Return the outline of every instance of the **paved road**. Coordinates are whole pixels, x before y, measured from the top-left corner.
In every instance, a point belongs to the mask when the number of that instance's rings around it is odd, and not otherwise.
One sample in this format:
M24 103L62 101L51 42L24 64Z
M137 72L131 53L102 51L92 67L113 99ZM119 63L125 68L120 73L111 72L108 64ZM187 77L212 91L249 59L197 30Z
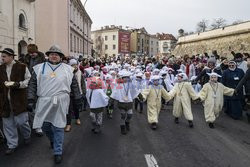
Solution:
M66 134L65 138L63 163L56 166L69 167L147 167L148 165L145 158L145 154L152 154L156 160L159 167L246 167L250 166L250 126L246 120L236 121L222 114L216 123L216 129L209 129L205 122L202 107L198 105L193 106L194 112L194 129L189 128L186 120L181 119L179 125L174 124L173 118L171 114L171 106L166 110L161 113L159 127L158 131L152 131L147 123L145 110L143 114L135 113L132 122L132 130L128 135L124 136L120 134L119 123L119 113L114 113L114 119L110 120L105 119L102 134L97 135L90 133L90 122L87 111L81 114L82 125L78 126L74 125L72 131ZM33 142L27 147L21 144L16 152L10 156L5 156L3 146L0 147L0 167L47 167L54 166L52 151L49 147L49 143L45 137L39 138L33 136Z

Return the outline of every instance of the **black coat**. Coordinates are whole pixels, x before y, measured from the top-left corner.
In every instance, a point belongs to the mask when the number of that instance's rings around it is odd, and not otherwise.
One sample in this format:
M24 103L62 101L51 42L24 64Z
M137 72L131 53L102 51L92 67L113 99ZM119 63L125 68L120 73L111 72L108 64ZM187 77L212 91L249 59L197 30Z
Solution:
M239 83L236 88L237 92L242 89L243 85L245 86L246 95L250 96L250 67L246 72L246 73Z

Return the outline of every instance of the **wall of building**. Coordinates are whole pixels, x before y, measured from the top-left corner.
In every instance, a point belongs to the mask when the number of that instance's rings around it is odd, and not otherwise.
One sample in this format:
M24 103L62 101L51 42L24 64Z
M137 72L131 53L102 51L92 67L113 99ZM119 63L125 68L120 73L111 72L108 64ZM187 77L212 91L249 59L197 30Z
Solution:
M93 49L101 56L110 56L117 55L119 50L119 33L119 29L115 29L111 30L103 30L93 31L91 36L94 43ZM113 49L113 44L116 47L114 48ZM114 35L114 40L113 38Z
M35 25L34 21L35 11L35 7L34 3L27 0L1 0L0 3L0 49L7 47L14 49L14 50L16 54L22 54L20 53L25 54L27 53L27 45L30 43L34 43L35 41ZM23 13L24 19L24 28L20 28L19 23L19 15ZM22 47L18 48L18 44L21 44Z
M41 51L44 52L48 50L53 44L56 44L60 46L62 50L65 55L69 55L69 24L68 20L69 12L69 1L61 0L38 0L35 2L36 8L36 43Z
M152 57L158 54L159 52L159 42L158 38L154 37L150 37L150 49L149 50L150 54L148 54Z
M239 52L250 52L250 22L246 22L241 24L230 26L202 33L199 33L187 36L181 37L178 40L177 46L173 52L173 54L182 56L180 55L189 54L189 55L200 54L206 52L210 54L213 50L217 50L218 54L222 56L231 56L230 52L232 51Z

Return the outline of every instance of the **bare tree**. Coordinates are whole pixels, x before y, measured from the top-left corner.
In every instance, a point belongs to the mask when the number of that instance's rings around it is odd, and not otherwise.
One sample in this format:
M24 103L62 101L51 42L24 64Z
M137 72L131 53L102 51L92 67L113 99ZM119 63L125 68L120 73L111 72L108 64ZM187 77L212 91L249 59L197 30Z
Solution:
M232 25L236 25L242 23L244 21L242 20L235 20L232 24Z
M183 29L179 29L178 32L179 37L184 36L185 35L185 31Z
M218 19L214 19L211 25L211 29L215 29L220 28L226 26L226 20L223 18L216 18Z
M208 26L208 20L202 19L201 21L197 23L196 31L199 32L205 32L207 30Z

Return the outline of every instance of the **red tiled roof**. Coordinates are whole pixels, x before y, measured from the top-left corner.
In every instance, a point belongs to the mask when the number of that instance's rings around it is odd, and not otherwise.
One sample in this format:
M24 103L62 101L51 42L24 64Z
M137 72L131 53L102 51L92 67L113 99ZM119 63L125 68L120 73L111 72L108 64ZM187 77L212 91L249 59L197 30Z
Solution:
M158 38L159 36L159 40L173 40L177 41L175 37L171 34L166 34L162 33L164 34L159 34Z

